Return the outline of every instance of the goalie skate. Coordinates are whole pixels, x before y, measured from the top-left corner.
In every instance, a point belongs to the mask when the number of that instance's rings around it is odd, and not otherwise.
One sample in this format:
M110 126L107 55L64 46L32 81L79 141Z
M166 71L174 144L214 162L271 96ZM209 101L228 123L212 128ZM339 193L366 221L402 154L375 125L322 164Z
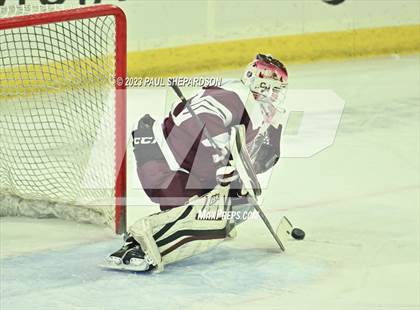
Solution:
M106 269L116 270L125 271L141 272L145 272L150 271L149 264L143 261L143 262L136 264L131 264L125 265L127 264L122 264L118 265L113 262L106 260L105 262L99 265L99 267Z
M118 250L110 255L100 266L103 268L126 271L148 271L154 268L153 264L147 257L142 250L140 246L132 236L129 236L122 247Z
M139 260L135 262L131 262L128 264L117 264L114 262L107 259L104 263L100 264L100 267L106 269L123 271L140 272L147 272L151 270L149 264L144 260Z

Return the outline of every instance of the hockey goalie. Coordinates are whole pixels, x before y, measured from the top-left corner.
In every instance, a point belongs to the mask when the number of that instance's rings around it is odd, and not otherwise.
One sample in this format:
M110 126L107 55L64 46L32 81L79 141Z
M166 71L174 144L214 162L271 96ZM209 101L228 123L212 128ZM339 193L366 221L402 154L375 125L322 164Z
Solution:
M280 146L282 106L287 86L288 74L285 66L278 60L268 55L258 54L254 60L248 65L241 79L224 82L220 87L205 87L199 90L188 99L175 105L170 113L161 123L146 115L139 120L137 128L132 132L134 149L137 165L137 173L143 189L153 202L159 204L161 211L140 219L130 227L123 246L109 256L106 263L110 268L142 271L163 270L164 265L207 251L235 233L235 226L247 219L245 215L253 211L255 203L251 194L258 194L258 189L253 186L252 175L263 173L275 165L280 156ZM252 165L251 169L244 163L243 150ZM225 215L233 211L236 216L231 217Z

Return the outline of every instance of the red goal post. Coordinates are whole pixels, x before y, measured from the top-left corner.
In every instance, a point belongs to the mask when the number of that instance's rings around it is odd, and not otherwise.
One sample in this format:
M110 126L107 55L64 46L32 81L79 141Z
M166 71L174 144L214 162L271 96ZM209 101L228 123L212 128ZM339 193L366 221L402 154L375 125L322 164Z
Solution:
M3 31L10 31L13 29L33 27L44 27L47 25L61 24L69 22L88 20L95 20L98 18L109 16L115 18L115 46L114 67L112 71L114 72L115 101L114 114L115 119L114 154L114 178L115 210L114 217L115 231L122 234L126 229L126 145L127 141L126 136L126 95L124 83L115 83L118 77L125 79L126 75L127 60L126 35L126 18L124 13L120 8L110 5L95 5L95 6L24 15L2 18L0 18L0 36ZM22 75L25 73L16 73L16 69L12 68L11 63L16 67L22 67L26 64L14 63L16 60L25 59L26 51L23 51L24 56L20 55L16 56L14 60L7 59L0 63L0 79L2 78L2 68L5 76L8 74L14 78L18 75ZM0 116L2 113L2 99L6 102L8 98L11 81L4 82L3 89L4 93L2 95L2 81L0 80ZM39 81L28 81L27 74L23 83L27 83L29 89L36 83L41 88ZM12 192L13 195L20 195L13 192L14 183L10 190L5 184L6 189L2 189L2 184L0 181L0 191ZM7 58L8 54L4 50L0 52L0 61L2 61L2 57ZM68 65L68 60L60 59L61 65ZM87 44L96 44L91 42L90 34L86 39ZM74 38L74 42L78 44L81 38ZM49 133L48 137L39 137L45 139L49 138L54 135ZM13 169L10 167L8 173L13 173ZM67 38L70 35L67 33L62 36ZM53 50L60 47L53 47L51 53L56 52ZM82 75L84 74L81 69L76 68L75 71L80 70ZM4 46L10 46L7 40ZM64 201L64 203L71 204L71 201ZM73 35L78 36L78 34L73 31ZM52 67L59 67L55 63ZM64 71L70 72L70 69L65 69ZM29 196L24 193L25 199ZM44 42L50 39L44 38ZM36 58L32 54L31 59ZM62 52L63 56L67 50ZM35 200L39 199L37 194ZM33 91L38 92L39 88ZM82 63L83 67L87 64ZM14 38L13 34L9 36ZM20 85L14 85L15 88ZM91 67L95 70L98 68ZM80 31L84 31L81 27ZM15 39L19 39L18 35ZM41 65L45 67L45 63ZM41 108L37 107L37 111ZM54 195L59 195L54 192ZM10 73L12 69L13 74Z

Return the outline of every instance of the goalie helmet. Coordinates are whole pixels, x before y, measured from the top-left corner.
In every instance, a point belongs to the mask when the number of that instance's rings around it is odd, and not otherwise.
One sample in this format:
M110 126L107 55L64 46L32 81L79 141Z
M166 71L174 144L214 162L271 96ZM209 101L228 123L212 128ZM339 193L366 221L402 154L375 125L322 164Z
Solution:
M253 95L256 101L260 102L263 112L266 117L271 118L278 110L282 110L281 105L284 101L288 83L288 75L287 70L283 63L269 55L257 54L256 58L247 66L241 80L245 86L249 88Z

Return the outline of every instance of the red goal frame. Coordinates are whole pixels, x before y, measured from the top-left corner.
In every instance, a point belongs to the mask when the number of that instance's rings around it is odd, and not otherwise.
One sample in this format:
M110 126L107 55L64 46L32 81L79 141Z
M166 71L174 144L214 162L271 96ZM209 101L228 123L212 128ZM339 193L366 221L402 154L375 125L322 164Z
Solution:
M114 16L116 25L115 32L115 40L116 44L115 57L115 80L122 77L125 81L127 70L127 23L125 14L121 8L111 5L94 5L94 6L56 11L1 18L0 30L39 25L107 16ZM115 104L115 232L122 235L126 230L126 128L126 91L125 83L116 83L115 84L116 93Z

